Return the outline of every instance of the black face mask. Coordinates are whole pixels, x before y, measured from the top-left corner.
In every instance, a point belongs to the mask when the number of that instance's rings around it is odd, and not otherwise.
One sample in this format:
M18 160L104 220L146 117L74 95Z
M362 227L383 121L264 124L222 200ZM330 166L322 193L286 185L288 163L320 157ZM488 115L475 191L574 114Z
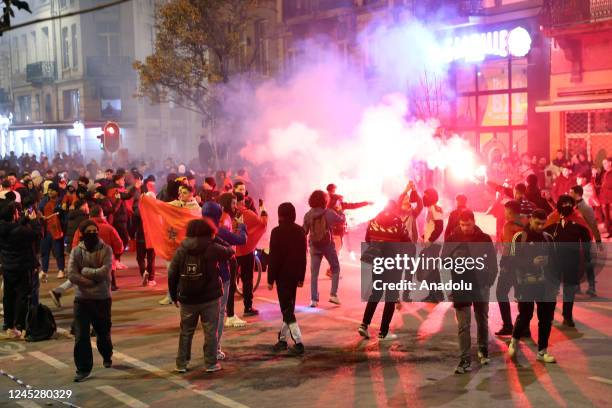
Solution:
M99 241L98 233L96 232L92 232L88 233L83 234L83 241L87 250L91 252L95 250Z
M573 206L560 206L560 208L558 210L561 215L565 217L567 217L571 215L573 211Z

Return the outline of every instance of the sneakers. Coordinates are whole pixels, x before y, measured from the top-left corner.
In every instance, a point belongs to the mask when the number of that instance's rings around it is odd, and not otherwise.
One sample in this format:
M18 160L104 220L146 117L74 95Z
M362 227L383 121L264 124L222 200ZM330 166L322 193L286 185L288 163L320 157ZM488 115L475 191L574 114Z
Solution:
M296 343L296 344L288 349L289 353L293 355L303 355L305 351L305 349L302 343Z
M571 319L563 319L562 325L573 328L575 327L575 324L573 320Z
M39 279L41 283L46 283L48 280L48 274L44 272L40 271L42 272L39 272Z
M205 371L208 373L211 373L219 371L223 368L222 367L219 363L216 363L216 364L208 366Z
M362 324L361 324L358 329L358 333L363 337L366 339L370 339L370 335L368 331L368 327L366 325Z
M63 270L59 270L57 274L57 279L65 279L66 276Z
M310 308L314 308L318 307L318 301L312 300L309 306Z
M514 338L512 338L509 344L508 349L508 354L511 359L515 359L516 357L518 346L518 340Z
M226 354L221 350L219 349L217 352L217 360L224 360L226 358Z
M158 304L163 305L168 305L172 304L172 301L169 295L166 295L165 297L158 302Z
M513 326L505 326L505 325L497 332L495 332L495 335L498 336L505 336L512 335L513 331Z
M397 335L392 333L388 333L385 335L384 336L381 332L378 336L379 341L383 342L387 341L391 341L397 339L398 337Z
M61 308L62 307L61 302L61 294L57 293L53 290L51 290L48 292L53 302L57 308Z
M185 367L176 367L174 370L174 372L182 374L187 372L187 368Z
M258 310L251 307L252 308L245 309L243 315L243 316L247 317L256 316L260 313L259 312Z
M463 374L467 373L471 371L471 362L466 360L461 359L459 363L455 370L455 374Z
M84 373L77 372L74 378L74 382L82 382L86 380L92 376L91 373L92 372Z
M285 351L288 349L288 344L286 341L280 340L272 347L272 348L274 352L278 352Z
M330 296L329 301L329 302L337 305L341 305L341 303L338 297L336 296Z
M116 268L119 270L123 270L128 268L127 265L124 264L118 261L116 264Z
M110 359L106 360L104 360L103 363L104 368L111 368L112 366L112 360Z
M549 354L548 353L546 349L543 349L538 352L536 357L538 361L541 361L545 363L556 363L556 361L555 357Z
M596 297L597 297L596 291L593 289L589 288L586 292L586 294L593 298Z
M8 329L3 333L2 334L2 338L7 339L15 340L19 340L22 339L22 335L23 335L21 331L13 328L14 329Z
M490 359L488 355L488 350L484 350L484 349L478 351L478 358L481 365L488 365L490 361Z
M247 322L239 318L239 317L235 315L230 317L226 318L224 325L226 327L245 327L247 323Z
M156 281L154 280L149 280L147 284L148 287L153 287L157 285Z
M148 285L149 275L149 273L148 272L144 272L142 276L142 285L143 287Z

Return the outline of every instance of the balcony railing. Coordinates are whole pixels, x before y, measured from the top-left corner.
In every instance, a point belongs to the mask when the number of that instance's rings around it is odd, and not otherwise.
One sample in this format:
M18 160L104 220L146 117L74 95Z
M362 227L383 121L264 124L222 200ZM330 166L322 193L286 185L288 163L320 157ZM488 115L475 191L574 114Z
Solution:
M133 59L131 57L123 56L91 56L86 58L87 66L87 76L94 77L110 77L117 76L115 77L135 76L135 72L132 66Z
M26 69L26 81L31 83L38 84L46 82L54 82L57 78L56 67L55 62L51 61L42 61L34 63L27 64Z
M546 0L546 14L547 25L552 28L559 28L577 24L581 24L593 22L597 22L603 20L612 19L612 0Z

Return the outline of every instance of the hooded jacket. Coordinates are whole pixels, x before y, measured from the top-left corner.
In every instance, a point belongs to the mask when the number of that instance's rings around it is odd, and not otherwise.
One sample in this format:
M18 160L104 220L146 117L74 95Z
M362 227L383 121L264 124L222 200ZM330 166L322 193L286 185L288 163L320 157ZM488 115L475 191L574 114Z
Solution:
M306 234L303 228L295 223L296 213L294 206L290 203L284 203L279 206L278 214L279 216L279 225L272 230L270 240L270 247L268 277L268 284L272 284L277 283L277 286L284 287L296 287L299 282L303 282L305 277L307 258L307 249Z
M112 252L110 247L100 239L95 250L91 252L87 250L84 243L80 242L71 252L68 265L68 278L72 283L76 285L75 299L92 299L101 300L111 298L111 280Z
M91 219L98 225L100 239L111 248L113 255L117 255L121 254L123 251L123 242L114 227L109 224L104 218L96 217ZM79 229L77 228L72 241L72 248L75 248L80 242L81 235ZM112 256L112 269L116 271L116 257Z
M244 245L247 241L247 232L245 224L239 224L237 233L234 233L220 225L220 220L223 212L221 206L217 203L211 201L204 203L202 210L202 215L211 219L218 228L217 237L231 245ZM227 261L219 263L219 273L224 283L230 280L230 270L229 263Z
M474 226L474 231L470 234L463 233L460 227L456 227L446 240L440 256L444 262L447 257L454 258L454 267L451 271L452 282L458 282L471 283L473 289L464 291L458 290L453 290L453 297L454 307L461 307L469 305L473 302L489 302L489 290L495 281L498 271L496 252L490 236L484 233L478 226ZM466 263L466 258L475 260L470 267ZM462 266L458 262L460 258L464 258Z
M4 272L8 274L28 270L32 270L39 266L38 260L35 249L38 242L41 238L42 230L42 226L38 220L31 221L27 217L23 217L19 222L12 222L0 221L0 263Z
M219 263L225 262L233 256L234 252L231 247L222 245L214 241L208 237L187 237L181 243L174 255L170 264L168 272L168 281L170 297L174 302L178 301L185 304L198 304L209 302L222 296L223 292L219 275L218 268ZM182 285L180 281L181 275L186 269L186 262L189 256L200 257L200 268L203 269L205 283L202 291L195 294L189 294Z

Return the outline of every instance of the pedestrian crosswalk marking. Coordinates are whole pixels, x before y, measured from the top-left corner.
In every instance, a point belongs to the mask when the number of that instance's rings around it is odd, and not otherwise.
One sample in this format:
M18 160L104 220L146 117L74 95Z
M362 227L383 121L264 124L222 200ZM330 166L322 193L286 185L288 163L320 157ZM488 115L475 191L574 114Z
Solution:
M42 352L38 351L33 351L28 354L50 365L55 368L60 369L65 369L69 367L68 365Z
M38 404L32 401L26 400L22 401L18 401L16 402L17 404L18 405L25 408L42 408L41 405Z
M612 380L610 379L600 377L596 376L592 376L594 377L587 377L591 380L607 384L612 385Z
M126 394L114 387L110 386L98 386L97 389L103 392L111 397L132 408L147 408L150 406Z

